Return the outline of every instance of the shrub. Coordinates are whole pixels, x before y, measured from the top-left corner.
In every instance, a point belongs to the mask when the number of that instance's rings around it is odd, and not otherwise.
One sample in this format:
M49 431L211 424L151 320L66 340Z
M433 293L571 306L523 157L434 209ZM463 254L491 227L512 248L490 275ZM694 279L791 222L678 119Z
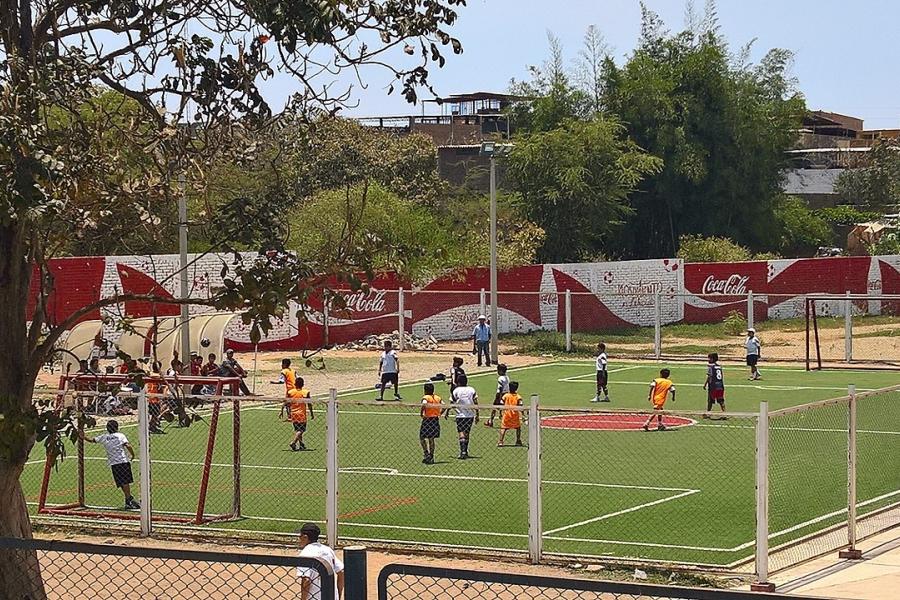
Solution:
M752 255L748 249L725 237L706 237L699 235L684 235L679 238L679 248L677 257L689 262L736 262L750 260Z
M723 321L724 329L726 334L736 336L742 334L747 329L747 321L745 315L737 311L730 311Z

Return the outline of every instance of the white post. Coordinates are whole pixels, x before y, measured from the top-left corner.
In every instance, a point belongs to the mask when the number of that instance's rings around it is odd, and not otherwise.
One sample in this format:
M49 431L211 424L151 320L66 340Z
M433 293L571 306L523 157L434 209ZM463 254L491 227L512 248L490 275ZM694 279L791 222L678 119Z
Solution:
M252 393L256 395L256 390L258 375L258 342L254 347L253 370Z
M140 494L140 523L141 535L146 537L152 534L151 509L151 479L150 442L148 412L148 400L146 392L143 388L137 397L138 411L138 424L139 468Z
M845 362L849 364L852 360L852 301L850 298L851 291L846 291L847 299L845 305Z
M326 406L326 535L328 546L336 547L338 535L338 435L337 427L338 417L337 392L336 388L331 388Z
M405 309L404 307L405 301L404 290L401 286L398 291L398 318L399 346L399 350L401 351L405 350L405 318L404 313Z
M538 564L542 557L542 539L543 531L542 527L541 444L539 401L539 395L532 395L528 411L529 418L528 423L528 492L529 512L528 533L530 561L534 564Z
M324 344L326 347L330 346L330 342L329 319L329 313L330 297L327 293L324 295L323 310L323 328Z
M500 332L500 325L498 319L498 268L497 245L497 197L496 174L496 157L491 153L490 160L490 274L491 300L490 325L492 333L490 343L490 357L492 362L496 364L499 358L498 345L498 340Z
M661 359L661 295L660 291L657 291L654 297L654 355L657 361Z
M180 298L185 301L190 295L188 272L188 225L185 174L182 168L180 175L181 192L178 199L179 223L179 252ZM189 308L188 304L182 304L180 311L180 332L181 336L180 351L180 358L182 365L182 373L189 373L190 359L190 319ZM189 386L184 386L184 395L188 394L190 390Z
M756 591L772 590L774 586L768 582L768 537L769 533L768 522L769 483L768 475L769 467L769 428L768 403L763 400L760 405L756 431L756 547L755 566L757 582L751 586Z
M848 388L848 510L848 541L849 547L839 553L840 558L851 559L862 559L862 552L856 548L857 536L857 410L856 387L853 383Z
M571 291L567 288L565 291L565 336L566 352L572 352L572 312Z
M484 288L481 288L480 293L480 304L479 315L485 315L487 311L486 304L486 292Z
M752 290L749 290L747 298L747 328L749 329L755 327L754 306L754 295Z

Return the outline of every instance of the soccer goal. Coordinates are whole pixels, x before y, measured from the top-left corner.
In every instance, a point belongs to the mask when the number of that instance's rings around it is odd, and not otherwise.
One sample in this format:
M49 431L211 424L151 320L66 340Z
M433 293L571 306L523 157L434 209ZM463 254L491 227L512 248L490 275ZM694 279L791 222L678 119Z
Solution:
M859 367L900 368L900 295L848 294L841 295L829 294L805 296L806 354L806 370L852 366Z
M152 498L151 517L153 521L196 525L241 518L240 403L238 395L239 378L144 376L141 381L146 384L167 385L171 393L155 395L172 416L161 420L170 425L165 442L172 447L180 435L205 438L205 454L194 461L164 460L162 439L159 448L153 451L153 478L167 479L166 484L178 491L167 496ZM110 375L61 375L55 401L55 411L74 411L77 421L78 436L74 456L60 462L48 454L45 462L38 500L37 514L87 519L140 520L140 513L117 507L116 502L122 496L112 480L105 458L97 455L86 456L83 435L89 439L103 431L106 416L98 419L98 427L86 430L84 416L102 404L98 399L115 394L121 404L134 406L138 393L124 391L122 385L134 382L130 375ZM138 410L129 415L109 416L117 421L137 454L146 453L146 459L135 461L134 485L148 485L151 477L149 445L156 442L149 435L141 441ZM209 395L192 395L182 393L201 385ZM231 460L231 469L221 469L224 456ZM215 500L210 502L210 490L215 490Z

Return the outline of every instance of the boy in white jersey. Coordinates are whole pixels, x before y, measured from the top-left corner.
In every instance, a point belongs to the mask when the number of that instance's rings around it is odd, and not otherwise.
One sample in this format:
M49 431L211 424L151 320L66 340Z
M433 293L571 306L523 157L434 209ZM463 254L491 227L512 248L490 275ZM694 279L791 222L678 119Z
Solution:
M746 352L746 363L750 368L750 380L758 380L762 378L758 367L758 363L761 355L761 342L756 335L755 329L749 328L747 334L747 338L745 342Z
M106 423L107 433L91 438L86 437L83 430L80 433L81 439L86 442L99 444L104 446L107 456L107 463L111 470L115 485L121 489L125 497L125 509L140 509L140 504L132 497L130 485L134 482L130 463L135 457L135 453L124 434L120 433L118 422L113 419Z
M503 404L503 396L509 392L510 379L507 375L508 366L500 362L497 366L498 379L497 380L497 389L494 401L494 406L499 406ZM495 417L498 409L494 408L491 412L489 419L485 422L485 426L489 427L493 427Z
M596 358L596 379L597 387L596 396L590 401L595 402L610 402L608 394L608 358L606 352L606 345L602 342L598 344L598 354ZM603 398L600 397L602 392Z
M479 414L477 407L477 394L474 388L470 387L466 376L462 375L459 379L459 386L453 391L451 400L456 411L456 420L460 450L459 459L467 459L470 433L474 422L478 422ZM449 414L449 410L444 413L446 419Z
M385 388L389 384L393 385L395 400L401 400L399 393L399 374L400 370L399 357L397 353L393 348L390 340L384 341L384 350L381 355L378 372L380 379L380 392L379 401L383 401Z

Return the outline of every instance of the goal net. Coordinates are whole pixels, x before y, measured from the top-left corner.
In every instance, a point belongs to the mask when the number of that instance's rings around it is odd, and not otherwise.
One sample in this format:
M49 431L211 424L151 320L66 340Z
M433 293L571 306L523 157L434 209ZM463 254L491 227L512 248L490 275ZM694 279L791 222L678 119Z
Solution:
M887 368L900 368L900 295L880 295L847 294L843 295L809 295L805 299L806 349L806 370L813 369L868 366Z
M85 442L107 432L106 424L114 418L136 454L131 464L133 480L130 486L133 498L139 501L141 488L152 480L151 520L165 523L200 524L239 518L241 514L240 497L240 406L237 395L225 396L239 380L232 378L187 377L180 378L144 377L145 389L157 389L150 384L167 385L164 393L148 395L148 406L160 406L158 420L151 418L156 409L149 409L144 416L138 408L138 393L127 387L131 380L128 375L77 375L61 376L59 390L50 401L57 412L73 414L77 424L74 444L66 440L67 456L61 461L48 454L45 460L37 501L37 514L82 520L135 521L140 519L140 511L126 506L125 496L115 480L103 445ZM147 428L157 423L159 433L143 434L142 418L147 418ZM205 395L190 395L203 389Z

